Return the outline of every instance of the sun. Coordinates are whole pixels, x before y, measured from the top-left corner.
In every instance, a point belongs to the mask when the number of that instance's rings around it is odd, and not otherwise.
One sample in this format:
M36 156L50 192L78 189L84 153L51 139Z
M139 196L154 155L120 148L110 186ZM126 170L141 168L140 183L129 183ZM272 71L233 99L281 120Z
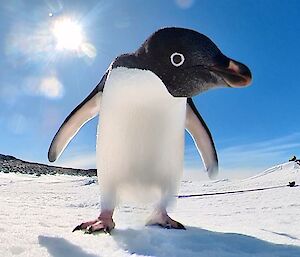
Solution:
M55 21L52 31L56 41L56 45L57 49L62 50L72 50L74 51L79 50L83 42L83 33L80 24L75 21L74 21L69 18L65 18Z

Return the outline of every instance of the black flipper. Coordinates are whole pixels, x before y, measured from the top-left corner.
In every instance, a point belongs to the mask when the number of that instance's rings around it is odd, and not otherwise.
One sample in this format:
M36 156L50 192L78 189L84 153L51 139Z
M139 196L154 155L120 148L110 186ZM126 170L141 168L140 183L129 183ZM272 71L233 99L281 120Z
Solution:
M107 71L104 75L99 83L95 88L69 115L65 120L57 132L53 139L48 152L48 158L50 162L54 162L61 154L64 150L68 144L77 133L83 125L89 121L99 114L100 104L103 90L109 71Z
M191 98L188 98L187 102L186 117L186 128L192 137L195 143L199 153L200 154L209 177L210 178L215 178L218 173L218 160L216 151L212 137L210 132L208 128L203 119L197 110Z

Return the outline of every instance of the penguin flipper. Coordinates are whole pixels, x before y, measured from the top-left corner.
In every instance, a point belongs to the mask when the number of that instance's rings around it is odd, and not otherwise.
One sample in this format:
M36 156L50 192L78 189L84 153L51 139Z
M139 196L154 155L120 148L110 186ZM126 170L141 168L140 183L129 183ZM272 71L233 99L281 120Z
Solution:
M205 167L208 174L209 178L215 178L218 173L218 160L216 151L212 137L210 132L208 128L203 119L197 110L191 98L188 98L187 102L186 119L186 128L189 133L192 137L199 153L200 154Z
M70 113L61 126L54 137L49 148L48 155L48 160L53 163L61 154L72 139L77 133L83 125L93 118L99 114L101 98L102 97L102 93L107 76L108 72L103 76L100 82L90 94Z

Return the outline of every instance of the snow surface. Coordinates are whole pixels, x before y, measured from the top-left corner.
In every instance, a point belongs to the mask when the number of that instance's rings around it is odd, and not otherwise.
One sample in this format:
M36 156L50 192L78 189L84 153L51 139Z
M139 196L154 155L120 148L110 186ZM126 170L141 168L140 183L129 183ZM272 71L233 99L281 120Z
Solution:
M238 181L223 180L199 182L186 180L181 183L181 195L213 193L252 189L276 187L272 189L232 194L214 195L178 199L177 204L170 212L170 216L186 225L187 231L181 231L144 227L144 221L151 212L151 206L132 205L124 202L115 213L116 228L111 235L104 234L88 235L80 231L72 233L72 229L81 222L97 217L99 209L99 186L90 178L62 175L51 176L47 175L39 177L27 175L0 173L0 256L6 257L15 256L63 257L130 256L169 256L242 257L255 256L272 257L277 256L300 257L300 186L292 187L284 186L290 181L300 182L300 168L297 164L290 162L269 169L260 174L250 178Z

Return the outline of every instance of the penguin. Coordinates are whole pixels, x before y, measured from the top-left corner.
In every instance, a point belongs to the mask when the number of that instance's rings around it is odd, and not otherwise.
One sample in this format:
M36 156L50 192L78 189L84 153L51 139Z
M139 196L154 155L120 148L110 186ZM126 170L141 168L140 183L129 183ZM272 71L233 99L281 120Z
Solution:
M99 179L101 194L101 211L99 217L94 220L81 223L73 231L84 230L88 233L101 232L110 232L115 226L113 215L114 210L123 192L129 189L139 196L151 192L158 200L146 225L157 225L164 228L185 229L184 225L170 217L167 212L167 208L177 192L183 170L184 142L184 134L185 128L192 137L202 159L209 177L214 178L218 172L218 159L212 136L208 128L193 102L192 97L213 88L222 87L242 88L250 84L252 78L250 70L247 66L224 55L214 43L206 36L196 31L184 28L168 27L155 32L134 52L118 56L111 64L96 87L70 114L65 120L54 137L49 149L48 158L50 162L54 162L61 154L71 140L85 123L99 115L100 119L98 125L96 153L97 159L97 175Z

